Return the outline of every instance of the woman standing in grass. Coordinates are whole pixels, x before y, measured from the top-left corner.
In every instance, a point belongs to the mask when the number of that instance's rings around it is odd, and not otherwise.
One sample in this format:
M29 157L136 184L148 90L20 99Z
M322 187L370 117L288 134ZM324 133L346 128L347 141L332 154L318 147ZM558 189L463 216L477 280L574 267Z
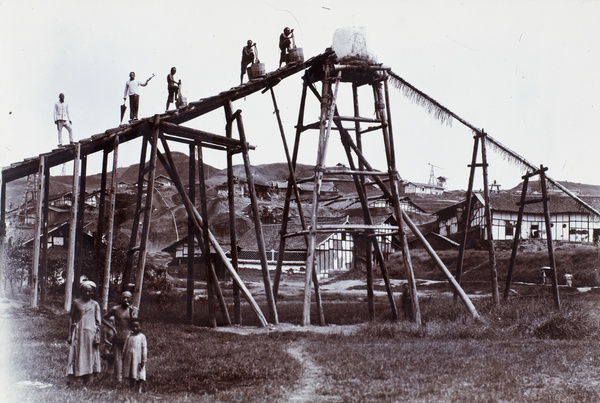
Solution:
M80 291L81 297L73 301L70 317L70 324L68 340L70 346L67 369L67 376L81 377L84 384L86 384L93 379L94 373L101 373L101 364L99 346L99 334L101 319L101 312L99 304L91 298L95 285L92 281L85 281L81 283Z
M124 377L129 379L130 387L137 387L138 392L142 393L142 385L146 378L147 347L147 341L145 335L140 332L141 327L139 319L133 319L131 322L132 333L126 339L123 349L123 373Z

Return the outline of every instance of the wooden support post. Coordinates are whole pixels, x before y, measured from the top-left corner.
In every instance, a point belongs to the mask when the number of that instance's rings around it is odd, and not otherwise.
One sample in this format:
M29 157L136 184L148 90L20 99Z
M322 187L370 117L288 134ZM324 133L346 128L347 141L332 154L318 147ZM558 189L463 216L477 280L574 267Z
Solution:
M290 155L281 119L274 92L272 88L270 88L273 103L278 122L278 124L290 175L288 179L288 187L286 190L286 203L284 206L284 218L281 229L281 238L277 266L275 276L274 297L277 298L278 289L285 250L285 238L284 236L287 231L287 227L289 211L289 200L293 189L294 192L303 231L307 229L298 187L295 176L295 169L297 154L297 148L294 149L294 160ZM319 288L319 282L317 273L313 270L313 281L315 292L315 298L320 326L325 326L325 320ZM296 138L298 139L300 134L303 121L306 93L306 84L303 85L303 94ZM308 240L305 235L305 241L308 246Z
M312 208L311 222L309 236L309 242L306 266L306 271L302 323L304 327L310 325L311 284L316 258L315 254L316 246L316 235L318 211L319 199L323 173L325 167L326 161L327 148L332 125L337 94L341 77L341 72L338 73L335 79L335 91L331 94L331 84L329 74L332 67L330 64L325 64L324 78L322 86L322 94L319 132L319 140L317 160L315 167L315 173Z
M147 248L150 230L153 203L154 189L156 173L157 150L159 133L159 127L160 119L159 115L154 115L153 132L151 146L151 151L148 170L149 169L146 191L146 197L144 209L144 219L140 243L140 247L135 285L135 289L133 295L132 305L139 309L141 300L143 282L147 253Z
M465 292L457 282L450 272L423 235L421 233L406 213L402 210L403 218L404 220L414 234L422 244L430 256L441 270L455 290L456 290L459 296L471 314L474 319L479 320L481 319L476 309Z
M292 157L290 158L286 151L286 157L288 161L288 167L289 173L283 210L283 218L280 233L280 239L279 252L274 282L274 295L277 300L280 279L285 249L287 229L289 217L290 206L293 192L298 207L299 217L301 222L302 230L306 229L305 219L296 181L295 172L297 158L300 139L300 136L303 130L307 87L306 76L304 80L297 125L296 126L295 140ZM284 150L287 150L287 144L285 137L281 137L284 142Z
M187 263L187 294L186 303L187 307L186 311L187 315L187 321L190 325L194 323L194 278L195 250L193 218L188 216L188 224L187 247L188 252ZM192 204L195 204L196 160L196 144L189 144L189 167L188 180L189 186L188 195Z
M44 180L42 221L41 238L41 254L40 271L41 285L40 289L41 293L41 304L45 303L46 299L47 285L48 259L48 233L49 205L48 201L49 199L50 177L50 166L46 162L44 173Z
M233 279L239 287L244 296L254 311L262 326L266 327L268 324L266 319L260 308L241 279L236 271L231 264L225 253L214 236L209 230L208 235L212 246L216 251ZM183 184L176 170L173 160L167 161L159 151L158 156L165 169L170 176L178 190L188 215L194 217L194 229L198 237L202 234L202 218L200 214L191 202L185 191ZM199 245L204 245L200 238ZM167 157L171 158L168 153Z
M511 257L509 265L504 293L504 300L507 300L509 296L513 273L515 264L519 241L520 241L522 223L524 211L529 178L529 174L522 177L523 183L518 215L517 223L515 231L516 231L513 237L513 241Z
M490 202L489 194L489 190L487 154L486 152L485 139L486 134L482 129L481 147L483 176L484 194L485 206L486 226L487 236L490 267L490 271L492 292L492 298L495 305L499 305L499 293L497 276L497 272L493 234L493 226Z
M366 167L368 171L374 172L374 170L363 155L360 149L356 146L347 130L343 127L342 122L338 120L334 120L340 134L342 143L344 145L350 166L352 171L356 170L350 150L354 151L357 156L359 161L359 165ZM379 264L388 295L388 297L394 317L397 317L397 311L394 299L392 293L388 274L384 259L376 239L372 237L372 243L376 258ZM353 176L365 217L366 222L372 224L366 198L366 193L361 199L360 183L354 174ZM393 203L393 197L381 179L374 175L373 178L389 200ZM318 99L322 102L322 98L313 86L309 86L311 90ZM337 108L335 108L335 116L338 116Z
M421 327L421 317L412 263L405 230L404 228L402 210L400 206L398 184L398 172L396 171L395 154L393 143L388 124L385 108L385 102L380 82L373 84L373 90L375 102L376 117L382 121L382 130L388 169L389 184L391 191L393 205L397 223L398 223L400 243L403 251L403 259L406 270L411 297L414 319L417 324Z
M228 149L227 154L227 173L229 225L231 249L230 248L231 264L234 270L238 272L238 255L236 221L235 194L235 187L233 169L233 154ZM233 285L234 311L234 323L240 325L242 320L241 313L240 288L234 280ZM232 138L232 103L228 102L224 108L227 119L226 128L226 138Z
M102 296L102 303L101 308L104 313L108 308L108 303L110 283L112 254L114 234L114 222L116 206L116 196L118 185L118 163L119 137L117 136L114 141L113 150L113 155L111 181L108 219L107 240L104 265ZM103 235L99 232L100 239Z
M78 207L77 196L79 192L79 171L81 148L80 143L76 143L73 164L73 173L72 198L71 211L69 223L70 225L67 264L65 284L65 299L64 308L67 312L71 310L71 306L73 294L74 268L75 247L76 229L76 219L78 211Z
M6 182L3 176L0 179L0 298L5 296L4 288L5 290L5 280L4 276L5 264L5 248L6 226Z
M261 263L263 278L269 311L269 319L274 325L279 323L269 272L268 263L264 242L262 227L255 188L254 181L249 158L248 147L246 139L245 132L240 110L233 114L237 122L237 127L239 136L242 143L242 155L244 162L252 208L255 224L255 229Z
M81 159L80 184L78 201L79 205L78 209L76 229L75 264L74 288L77 296L79 291L82 272L83 260L84 253L83 252L83 230L85 210L86 187L87 173L87 157L85 154ZM93 280L98 281L95 277Z
M392 313L394 319L398 317L396 304L393 295L385 260L378 242L376 238L369 236L375 233L372 231L367 231L366 235L372 247L379 265L386 289ZM374 299L371 246L366 248L367 264L367 284L368 306L370 314L370 318L374 319ZM358 175L354 174L352 176L354 181L356 190L362 207L364 220L366 225L371 225L373 224L368 205L368 201L364 187ZM349 134L344 131L340 128L341 138L342 143L345 149L350 169L353 171L356 169L350 146L348 142L350 138Z
M551 227L550 214L548 206L548 199L546 179L545 171L548 169L542 165L539 170L540 176L540 182L542 190L542 195L544 211L546 235L549 259L549 262L552 269L552 285L556 308L560 310L561 306L558 288L558 280L556 263L554 253L552 234Z
M472 199L474 182L475 170L477 166L477 156L479 144L479 134L474 137L474 144L472 154L472 158L470 166L470 170L468 186L466 197L465 207L462 218L462 234L459 251L457 262L456 275L456 280L458 284L460 284L462 275L464 260L464 255L468 239L468 232L470 225L470 220L472 205ZM454 293L455 299L458 297L458 293Z
M106 207L107 177L108 161L109 149L105 148L103 152L101 180L100 197L98 211L97 229L94 244L95 267L97 275L104 277L104 268L103 263L105 255L103 257L102 253L104 229L105 213ZM101 291L104 295L104 290ZM102 308L102 301L101 306Z
M147 139L143 135L142 142L142 149L140 155L140 160L138 168L138 178L136 194L136 205L133 219L129 245L127 253L127 258L122 283L121 291L125 291L130 281L132 276L136 253L136 248L138 233L140 219L140 215L142 211L142 199L145 173L146 169Z
M32 269L32 279L31 283L32 287L30 305L33 308L37 308L38 304L38 286L39 284L38 273L40 257L40 244L42 220L43 220L42 213L44 189L45 175L45 167L46 159L42 156L40 159L38 174L36 184L36 201L35 218L34 241L34 247Z
M198 146L198 169L200 197L201 197L202 225L204 244L204 250L203 254L208 281L209 286L209 290L214 289L215 294L216 294L223 321L226 325L231 325L231 320L228 311L213 264L212 265L210 242L207 200L204 167L202 148L201 142ZM211 302L209 299L209 307L211 306Z
M370 245L366 250L366 273L367 299L369 318L370 322L375 320L374 298L373 275L372 249ZM353 102L354 116L356 119L354 123L355 128L356 144L358 149L362 151L362 138L360 120L360 113L358 91L358 86L354 81L352 85ZM359 179L362 193L367 201L368 199L367 189L365 185L365 178L362 174ZM364 164L359 161L358 167L359 171L364 171ZM346 147L346 152L349 159L351 159L351 155L349 151L349 147Z

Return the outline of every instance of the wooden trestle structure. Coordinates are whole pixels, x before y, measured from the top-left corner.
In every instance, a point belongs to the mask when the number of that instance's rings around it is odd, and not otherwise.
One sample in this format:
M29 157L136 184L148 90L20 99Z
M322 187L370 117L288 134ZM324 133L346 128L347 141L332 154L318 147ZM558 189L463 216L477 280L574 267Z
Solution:
M98 271L104 266L102 282L102 308L107 309L113 239L118 155L120 144L142 137L135 210L123 278L123 285L135 278L133 305L139 308L147 255L157 163L161 163L177 188L188 214L188 320L193 318L193 250L195 237L206 260L208 296L216 295L223 324L232 324L210 257L212 247L226 267L234 282L234 323L240 323L240 293L248 301L262 325L278 322L276 303L286 237L303 235L308 245L303 325L310 324L311 288L314 284L321 325L325 322L321 304L314 262L317 233L347 231L364 238L367 269L369 312L372 319L374 314L371 254L374 253L384 279L393 316L398 317L386 266L376 237L396 234L400 240L408 274L416 322L421 322L415 282L406 237L405 223L425 245L474 316L478 315L470 300L400 206L398 195L398 174L396 170L387 78L389 69L376 65L335 65L335 53L329 49L322 54L300 63L293 63L281 69L212 97L193 102L183 108L115 128L76 143L3 168L1 190L0 253L4 252L6 185L13 180L34 175L38 178L34 246L32 307L38 304L37 292L40 278L43 292L46 270L50 168L73 161L72 196L64 309L69 310L73 295L77 293L81 267L83 215L86 186L87 156L99 152L103 153L98 224L98 234L106 234L107 245L104 260L101 255L102 236L96 237L95 251ZM249 151L254 148L247 143L241 112L233 110L233 102L259 91L271 93L290 172L281 231L280 253L273 286L270 278L254 183L250 168ZM319 197L323 176L328 174L325 168L326 154L331 130L338 130L351 168L346 172L353 178L364 215L364 225L342 228L328 228L318 223ZM232 156L242 153L254 218L264 284L269 313L267 319L237 273L237 258ZM224 151L227 159L230 217L231 255L227 256L210 230L204 182L202 151L204 147ZM313 181L315 185L310 224L305 221L294 173L301 133L312 128L319 128L318 157ZM290 156L273 88L283 79L306 69L293 152ZM397 226L382 234L373 225L366 199L365 180L367 176L372 177L393 205ZM362 154L362 135L379 130L383 135L388 171L384 172L375 171ZM221 135L186 127L181 124L220 108L226 115L225 135ZM169 141L189 145L189 190L184 186L169 149ZM354 116L339 116L336 100L338 88L341 82L353 84ZM358 88L364 85L372 86L376 119L359 117ZM304 111L308 89L321 103L320 122L304 125ZM302 231L293 235L287 232L292 192L300 210ZM199 210L195 192L196 169L200 184ZM209 312L214 326L216 308L210 305L213 299L209 297ZM109 184L108 175L108 158L111 151L113 164ZM351 130L344 127L343 122L351 122L354 126ZM314 85L322 81L322 90L320 94ZM377 126L362 129L361 122ZM355 131L356 141L350 135L349 131ZM238 133L238 139L233 136L234 126Z
M214 96L193 102L182 108L112 129L64 148L60 148L3 168L0 192L0 268L4 267L4 253L6 226L6 189L9 182L32 175L37 178L31 306L38 306L38 287L44 297L47 260L50 168L73 161L73 173L65 300L64 308L69 311L80 277L88 155L103 152L98 226L95 249L98 274L103 270L101 307L107 309L113 238L119 145L138 138L142 139L137 186L136 202L123 281L127 285L135 276L134 305L139 308L147 253L157 164L161 163L177 188L188 215L188 257L187 308L188 320L192 323L194 283L193 248L196 239L205 259L211 321L215 326L217 308L212 301L215 296L223 323L240 323L240 295L246 299L262 326L279 323L276 304L287 238L302 236L307 246L306 274L302 318L303 325L309 325L312 293L314 288L319 324L325 323L315 265L316 238L319 233L349 232L364 248L366 267L369 318L374 319L373 261L377 262L385 284L393 318L398 315L386 265L378 240L381 236L394 236L399 240L407 273L415 321L420 325L421 317L407 236L409 230L414 234L443 273L474 318L479 318L477 311L459 284L470 212L464 214L464 235L455 279L410 218L400 207L396 161L388 87L389 81L442 120L454 118L473 130L475 137L467 203L469 209L475 167L482 167L485 182L493 298L499 301L488 198L486 142L529 170L522 192L525 196L528 176L539 174L545 187L546 180L558 187L596 215L600 214L545 174L545 168L540 170L481 130L474 127L396 75L388 68L363 61L340 64L332 49L305 61L295 63ZM275 110L289 171L277 265L273 285L270 277L249 154L253 147L248 144L240 110L234 111L233 102L260 91L270 92ZM237 235L235 225L234 183L232 157L237 154L242 155L250 195L268 310L267 319L237 273ZM337 130L350 167L343 172L351 177L362 208L364 223L330 227L319 221L320 190L324 176L330 174L326 168L326 158L332 132ZM227 161L231 251L228 257L210 230L203 170L203 152L205 148L224 151ZM301 71L305 71L293 150L289 150L273 88L282 80ZM318 150L314 176L307 179L315 183L310 214L306 216L300 200L298 182L295 172L302 132L319 129ZM366 178L377 184L392 207L397 225L383 228L373 225L367 199ZM234 317L232 322L210 258L210 250L214 250L233 279ZM366 134L371 136L380 131L383 141L387 172L376 171L362 153ZM225 134L216 134L184 126L184 122L221 109L226 117ZM184 143L189 147L189 189L185 188L170 152L169 142ZM338 110L338 90L341 84L351 84L353 111L349 116L341 115ZM370 87L376 118L361 117L358 93L361 87ZM309 90L321 106L319 122L304 123L304 114ZM290 209L293 199L297 203L302 231L288 233ZM555 266L550 239L549 249L556 300L559 305ZM507 286L508 291L517 242L516 238ZM112 153L112 175L108 176L108 156ZM102 235L106 235L106 255L102 256ZM481 141L482 162L477 164L478 145ZM196 174L200 185L199 201L195 190ZM321 93L315 86L321 81Z
M391 118L388 87L389 68L378 65L366 64L362 60L357 63L340 64L333 55L320 66L313 66L305 75L293 151L291 157L281 125L280 129L290 173L284 207L278 259L275 276L274 293L276 298L282 267L286 239L295 236L303 236L307 246L306 272L302 321L305 326L311 323L311 292L313 283L319 324L325 323L315 268L315 254L317 233L350 232L356 242L362 239L366 260L368 306L370 318L374 319L374 303L372 253L379 266L385 285L393 318L398 316L386 265L379 243L378 237L396 236L400 242L410 290L414 319L420 327L421 319L416 286L407 239L405 224L423 244L438 266L446 276L473 316L478 319L478 313L468 297L409 217L400 207L399 192L399 175L396 169L396 161ZM345 172L336 170L334 174L344 173L352 177L363 212L364 224L357 225L329 226L319 222L319 203L323 176L329 174L326 168L326 157L332 129L337 131L348 160L348 168ZM301 134L308 129L319 129L319 136L317 158L313 179L314 187L310 217L311 222L307 224L300 200L295 171ZM380 227L374 226L368 204L365 183L365 177L370 177L379 187L393 208L396 224L382 231ZM369 163L363 154L363 136L378 131L382 134L387 172L376 171ZM360 117L358 89L363 86L371 86L376 119ZM340 115L337 105L338 89L342 83L349 83L352 87L353 114L349 116ZM304 112L308 90L311 91L320 103L321 108L319 122L304 124ZM296 200L302 230L295 233L287 233L289 211L292 197ZM323 83L320 94L315 86L316 81ZM351 129L344 126L345 122L352 124ZM372 125L363 129L360 124ZM355 138L349 132L354 132Z
M209 294L216 294L223 323L232 323L208 253L212 248L223 262L234 282L235 323L239 323L240 307L240 293L247 300L263 326L278 321L266 257L254 184L250 169L249 151L253 149L246 141L241 111L233 111L233 101L273 87L287 77L313 66L321 65L333 52L329 50L302 63L289 64L284 68L214 96L189 103L186 107L117 127L79 142L3 168L0 195L0 260L4 257L4 245L6 230L6 186L12 181L32 175L37 176L37 191L32 281L33 289L31 305L37 307L39 278L44 284L48 238L48 205L50 168L73 161L73 178L65 298L64 308L69 311L73 295L77 292L80 271L81 239L83 224L83 204L85 199L87 156L101 152L103 156L98 224L98 234L106 234L107 252L103 260L100 255L102 236L97 236L95 248L98 268L104 260L104 270L101 307L107 309L117 181L118 146L131 140L142 138L135 210L124 276L123 285L135 276L133 305L139 307L148 246L157 162L161 163L175 184L186 208L189 224L189 248L193 249L195 236L206 259ZM261 258L261 265L269 310L267 319L237 273L237 251L234 246L231 251L231 259L226 255L209 228L201 151L205 148L225 151L227 160L230 215L231 245L236 245L232 157L241 152L245 165ZM185 122L219 109L224 111L227 122L224 136L183 126ZM171 156L169 145L171 141L189 145L190 156L189 189L185 188ZM191 257L188 263L188 319L193 318L193 261ZM200 184L200 206L198 210L195 192L196 158L200 161L197 168ZM112 151L113 165L110 185L108 179L108 156ZM238 132L238 138L233 137L234 125ZM104 228L104 221L108 220L108 228Z

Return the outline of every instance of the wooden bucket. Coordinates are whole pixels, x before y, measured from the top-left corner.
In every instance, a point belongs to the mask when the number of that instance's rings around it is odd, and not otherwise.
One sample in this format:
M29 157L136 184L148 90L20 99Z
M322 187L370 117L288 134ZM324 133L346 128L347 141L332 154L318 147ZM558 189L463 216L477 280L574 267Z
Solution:
M290 63L300 63L304 62L303 48L297 48L297 47L289 50L287 57L287 62Z
M248 75L250 79L264 77L266 73L265 72L265 64L263 63L253 63L248 70Z

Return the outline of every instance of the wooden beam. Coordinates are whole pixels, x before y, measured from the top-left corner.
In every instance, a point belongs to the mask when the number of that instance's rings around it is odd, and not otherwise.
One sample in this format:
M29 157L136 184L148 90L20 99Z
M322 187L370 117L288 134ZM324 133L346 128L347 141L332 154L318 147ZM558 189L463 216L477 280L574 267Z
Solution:
M200 141L204 144L232 148L236 148L243 147L239 140L214 134L204 131L190 128L166 122L162 121L160 125L161 130L172 135L179 135L195 141Z
M103 278L103 285L102 289L103 293L102 298L102 311L105 312L108 308L108 302L110 282L112 253L114 233L114 223L116 207L116 196L118 185L118 164L119 138L115 137L113 149L113 161L112 168L109 206L107 237L107 244L106 248ZM102 234L100 232L98 237L102 238Z
M188 228L187 243L188 257L187 262L186 307L187 321L189 324L193 324L195 311L194 306L194 265L195 255L194 228L192 220L192 217L188 217ZM193 143L189 145L189 149L188 192L188 196L193 205L195 204L196 160L196 145Z
M209 230L208 235L211 244L219 256L232 277L233 281L237 283L244 296L251 306L260 322L264 328L268 325L267 321L259 307L242 280L231 264L224 251L213 234ZM170 164L159 151L158 156L161 162L173 180L182 198L183 203L189 216L194 217L194 227L197 234L202 234L202 217L190 200L185 192L183 184L179 178L175 166L171 167L171 162Z
M73 294L74 270L75 245L76 231L76 219L78 211L78 205L77 201L79 190L79 176L80 154L81 148L78 143L75 148L75 152L73 162L72 198L70 219L69 220L70 227L69 232L69 238L67 262L65 285L65 299L64 308L67 312L71 310L71 306Z
M32 286L30 304L31 308L36 308L38 305L38 292L39 280L38 275L40 256L40 244L42 220L43 220L42 213L45 184L45 157L40 158L40 162L36 184L36 201L35 218L34 241L34 247L32 267L32 278L31 282Z
M238 134L243 145L243 150L242 154L247 181L255 224L255 231L258 247L264 286L269 310L269 319L274 325L279 323L269 271L268 262L265 248L261 222L254 181L249 158L245 132L241 115L241 111L238 110L233 116L237 123Z
M141 301L144 274L147 254L147 250L150 230L152 214L156 171L156 166L157 158L160 117L156 114L154 122L154 131L151 142L151 150L149 162L149 171L146 189L146 198L144 206L144 220L140 242L140 249L137 268L135 287L133 295L132 305L139 309Z
M488 167L487 158L485 132L482 131L481 142L482 163L484 194L485 205L484 208L486 220L486 229L488 245L488 256L489 254L492 299L495 305L499 305L499 294L496 261L493 234L493 227L489 193L489 186L487 165Z

